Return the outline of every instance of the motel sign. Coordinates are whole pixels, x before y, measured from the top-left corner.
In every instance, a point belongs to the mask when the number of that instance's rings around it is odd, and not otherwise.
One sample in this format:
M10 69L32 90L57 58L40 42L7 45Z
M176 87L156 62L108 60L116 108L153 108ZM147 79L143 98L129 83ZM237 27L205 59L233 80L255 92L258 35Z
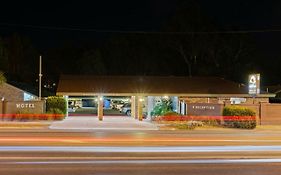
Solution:
M249 91L247 92L251 95L261 94L260 93L260 74L251 74L250 76L249 74L248 89Z

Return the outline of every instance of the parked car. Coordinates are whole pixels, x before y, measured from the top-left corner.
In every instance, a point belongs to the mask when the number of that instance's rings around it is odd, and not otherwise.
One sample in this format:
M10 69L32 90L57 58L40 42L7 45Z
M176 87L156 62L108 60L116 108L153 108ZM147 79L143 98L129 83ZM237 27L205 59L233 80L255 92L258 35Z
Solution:
M68 112L75 112L77 108L77 107L73 105L69 105L68 108Z
M129 103L124 104L120 109L120 112L129 116L131 115L131 104Z
M124 105L124 101L118 100L112 100L110 105L112 109L116 109L120 111L121 107Z
M128 103L124 104L121 108L120 112L127 115L127 116L131 116L131 103ZM143 119L146 119L147 115L147 112L143 112Z

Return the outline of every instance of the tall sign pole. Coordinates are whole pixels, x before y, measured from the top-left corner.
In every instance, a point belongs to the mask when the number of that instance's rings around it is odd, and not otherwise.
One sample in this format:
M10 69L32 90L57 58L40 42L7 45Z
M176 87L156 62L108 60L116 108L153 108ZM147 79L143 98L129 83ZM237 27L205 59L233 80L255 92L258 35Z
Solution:
M252 94L253 100L253 104L255 104L254 100L257 95L260 94L260 74L250 74L249 77L248 85L249 87L248 86L249 90L248 92L251 96ZM261 126L262 115L261 112L261 104L260 102L259 111L259 120Z
M42 57L40 54L39 61L39 100L41 100L41 88L42 74Z

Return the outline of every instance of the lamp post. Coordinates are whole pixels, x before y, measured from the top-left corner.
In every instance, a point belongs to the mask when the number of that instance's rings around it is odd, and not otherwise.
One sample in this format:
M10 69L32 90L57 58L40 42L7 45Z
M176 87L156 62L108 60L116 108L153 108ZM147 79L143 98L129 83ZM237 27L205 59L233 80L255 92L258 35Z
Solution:
M40 54L39 61L39 101L41 101L41 97L42 91L41 93L41 88L42 84L41 86L42 76L43 76L42 73L42 57Z

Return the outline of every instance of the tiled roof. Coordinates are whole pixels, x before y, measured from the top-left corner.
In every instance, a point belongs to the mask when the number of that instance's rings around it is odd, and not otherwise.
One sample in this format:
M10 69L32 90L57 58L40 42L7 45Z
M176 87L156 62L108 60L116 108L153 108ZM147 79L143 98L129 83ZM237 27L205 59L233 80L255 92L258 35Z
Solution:
M174 94L180 95L189 94L213 95L226 94L242 94L247 95L248 91L246 86L242 86L237 83L220 78L216 77L175 77L171 76L169 77L147 76L89 76L67 75L63 75L60 79L57 90L57 95L70 95L68 94L77 95L101 94L110 95L129 95L139 94L148 95L167 94L165 95Z

